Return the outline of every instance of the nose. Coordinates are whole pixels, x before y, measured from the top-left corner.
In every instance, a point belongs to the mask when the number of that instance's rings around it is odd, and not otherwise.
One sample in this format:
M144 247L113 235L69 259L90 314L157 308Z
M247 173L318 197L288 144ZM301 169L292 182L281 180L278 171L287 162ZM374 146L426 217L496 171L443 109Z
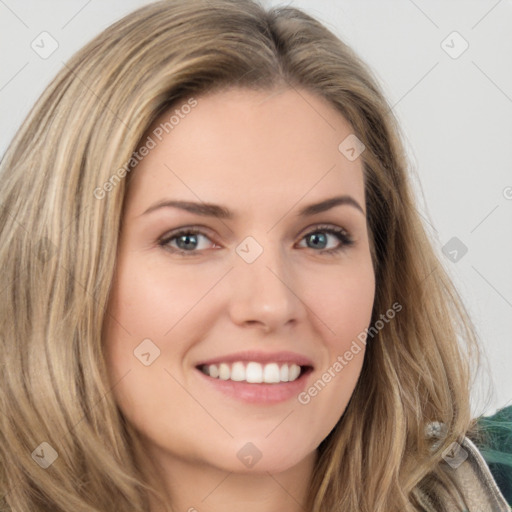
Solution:
M282 327L295 324L305 317L306 311L305 303L301 299L300 283L294 277L294 271L280 247L267 246L255 261L249 263L241 256L235 253L235 265L230 277L230 301L229 305L231 318L234 323L241 326L253 325L258 326L266 332L277 330Z

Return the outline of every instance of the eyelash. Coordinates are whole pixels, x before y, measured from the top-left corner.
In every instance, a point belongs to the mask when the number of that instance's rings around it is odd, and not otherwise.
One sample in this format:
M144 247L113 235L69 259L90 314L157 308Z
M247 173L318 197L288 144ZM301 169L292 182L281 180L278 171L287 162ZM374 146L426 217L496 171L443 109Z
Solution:
M353 245L354 241L350 235L345 229L332 226L324 226L320 225L303 235L302 240L313 234L320 233L327 233L335 236L342 244L334 248L315 251L321 254L331 255L333 256ZM210 238L203 230L193 227L188 228L181 228L167 234L157 242L159 246L171 252L180 256L195 256L200 255L202 251L193 250L187 251L172 247L168 244L173 240L183 235L194 235L198 234L210 239Z

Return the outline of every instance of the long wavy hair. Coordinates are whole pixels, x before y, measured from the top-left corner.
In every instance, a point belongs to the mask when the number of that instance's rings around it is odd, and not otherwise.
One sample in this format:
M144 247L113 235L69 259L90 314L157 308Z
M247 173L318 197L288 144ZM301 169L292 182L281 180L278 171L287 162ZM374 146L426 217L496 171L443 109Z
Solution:
M149 510L148 493L162 494L145 480L137 464L137 437L114 402L103 355L102 333L113 275L125 194L132 175L125 169L151 123L170 106L208 92L236 87L269 91L281 86L308 90L328 100L349 122L366 149L362 154L367 214L376 284L372 323L396 301L403 309L368 343L361 375L348 405L336 426L318 448L319 456L309 490L308 511L378 512L423 510L423 503L436 505L442 490L461 495L442 461L441 452L472 429L469 398L473 363L479 356L476 331L417 210L399 126L372 72L347 45L312 17L291 6L267 10L252 0L166 0L143 7L110 26L70 59L38 100L7 150L0 167L0 310L2 369L0 380L0 483L3 500L1 509L19 512L67 511L82 512ZM433 420L445 424L445 434L434 446L424 432ZM35 463L38 457L55 457L50 445L59 457L46 469Z

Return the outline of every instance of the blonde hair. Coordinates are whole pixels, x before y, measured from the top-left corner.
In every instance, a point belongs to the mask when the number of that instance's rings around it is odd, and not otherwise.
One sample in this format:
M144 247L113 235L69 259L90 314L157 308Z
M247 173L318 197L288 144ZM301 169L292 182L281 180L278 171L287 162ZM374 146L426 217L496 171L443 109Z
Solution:
M113 400L102 352L102 330L115 266L118 237L130 168L126 167L151 123L170 106L210 91L235 87L268 90L278 87L304 88L326 99L347 119L366 148L363 158L368 222L376 280L372 325L396 301L404 308L368 344L361 376L346 411L328 437L322 442L307 505L310 511L378 512L423 510L419 505L426 500L434 504L442 488L460 494L441 461L441 452L470 429L470 363L478 357L475 331L465 309L427 235L415 205L398 125L373 75L352 50L318 22L296 8L266 9L249 0L169 0L143 7L110 26L71 59L44 92L12 142L1 164L0 215L0 312L3 370L1 374L0 481L5 510L38 512L64 510L79 512L148 510L148 492L159 493L145 482L136 464L137 439ZM33 461L33 453L44 441L57 451L58 457L46 471ZM433 448L424 431L431 420L444 423L447 435Z

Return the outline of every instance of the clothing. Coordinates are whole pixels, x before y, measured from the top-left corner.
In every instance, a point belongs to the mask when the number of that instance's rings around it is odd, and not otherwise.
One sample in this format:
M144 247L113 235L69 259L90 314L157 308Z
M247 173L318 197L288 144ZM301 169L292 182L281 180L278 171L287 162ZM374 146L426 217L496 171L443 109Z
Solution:
M454 443L453 449L448 452L441 463L448 465L448 470L453 471L452 476L467 503L466 511L461 510L452 497L446 492L440 491L440 497L443 504L442 512L508 512L512 510L499 489L486 462L478 449L469 438L465 437L461 444ZM434 505L428 497L422 496L420 501L426 512L440 512L439 506ZM437 437L434 433L431 437Z
M468 503L469 508L469 512L509 512L511 509L498 487L484 459L478 449L469 438L465 437L461 446L467 452L468 456L466 460L454 471L458 482L460 482L460 487L464 489L464 495Z
M482 435L478 441L472 438L489 467L494 479L503 495L509 504L512 504L512 405L500 409L490 416L480 416L477 420L477 429Z

